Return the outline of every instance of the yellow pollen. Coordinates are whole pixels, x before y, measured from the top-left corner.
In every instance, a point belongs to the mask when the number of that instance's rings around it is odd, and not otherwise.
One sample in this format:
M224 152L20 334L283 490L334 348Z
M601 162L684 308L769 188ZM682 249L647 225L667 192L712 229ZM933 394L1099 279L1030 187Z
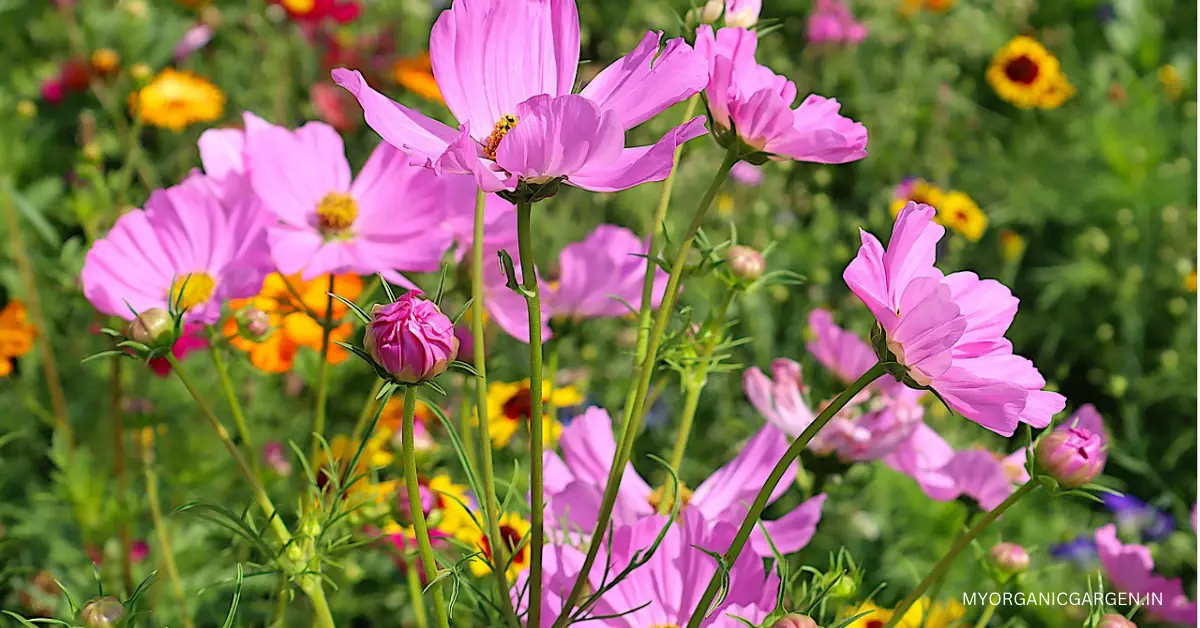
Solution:
M347 230L353 225L358 213L357 203L353 197L348 194L340 192L329 192L319 203L316 211L321 231L328 234L341 232Z
M200 272L196 273L190 273L180 278L176 278L170 291L170 305L182 311L189 310L205 303L211 299L215 290L216 284L215 280L207 273Z
M648 628L681 628L676 624L654 624Z
M518 120L517 116L510 114L504 114L495 125L491 133L485 143L483 152L485 157L494 160L501 140L517 125Z
M655 489L648 498L648 503L656 512L663 511L669 511L674 505L673 501L664 505L664 501L669 490L666 486ZM682 500L680 507L680 511L686 509L690 502L693 492L686 487L681 485L678 489Z

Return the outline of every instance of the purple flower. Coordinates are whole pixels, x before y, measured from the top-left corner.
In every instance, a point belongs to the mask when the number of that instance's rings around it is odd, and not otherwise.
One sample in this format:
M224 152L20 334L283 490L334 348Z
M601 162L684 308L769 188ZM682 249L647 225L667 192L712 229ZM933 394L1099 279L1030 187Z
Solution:
M706 93L713 124L722 133L736 130L738 142L776 158L831 164L860 160L866 156L867 134L865 126L838 114L840 104L835 100L811 94L794 110L790 107L798 94L795 84L755 61L757 34L743 28L725 27L714 33L710 25L702 25L697 32L696 48L709 62L709 80Z
M648 32L635 50L600 72L579 94L573 94L580 51L579 20L574 0L458 0L436 20L431 36L430 52L435 78L447 105L461 126L456 130L392 101L370 87L356 70L334 69L333 79L356 96L363 107L367 124L415 163L445 172L472 173L481 189L491 192L515 188L522 179L536 184L564 177L568 184L595 191L614 191L665 178L671 169L674 149L681 143L704 134L704 119L700 116L671 131L653 146L625 148L625 132L702 89L707 79L706 63L684 41L676 38L660 50L661 33Z
M762 168L763 167L740 161L734 165L730 171L730 177L737 183L748 186L757 186L762 184L765 178Z
M559 443L566 461L553 452L546 453L546 491L549 514L547 518L586 530L594 528L598 509L607 479L609 462L616 451L610 416L604 409L592 406L563 430ZM682 487L685 512L698 511L709 521L739 524L774 466L788 448L789 440L778 429L768 426L760 430L731 462L716 471L693 492ZM826 495L820 493L778 520L761 522L777 548L785 554L800 550L810 541L820 517ZM651 489L630 465L626 470L612 519L618 524L632 524L642 518L654 515L661 503L662 494ZM771 556L772 552L761 529L756 527L750 541L759 556ZM791 465L772 496L772 501L781 497L795 478L796 466Z
M1082 569L1089 569L1091 564L1097 559L1097 549L1094 536L1090 534L1081 535L1070 541L1050 546L1049 551L1050 555L1057 560L1070 561L1074 563Z
M264 461L274 472L283 477L289 477L292 471L292 467L289 461L282 445L276 441L271 441L264 444L262 453Z
M856 44L862 42L867 37L867 30L865 25L855 19L847 5L840 0L817 0L814 12L809 16L807 24L807 38L810 43Z
M1182 625L1197 625L1197 605L1185 595L1182 582L1179 578L1168 578L1154 573L1154 562L1149 548L1137 544L1124 545L1118 540L1116 525L1108 524L1095 531L1095 542L1100 561L1108 581L1117 590L1136 595L1146 614L1151 620Z
M213 31L208 25L202 24L197 24L187 31L177 44L174 50L173 56L175 61L179 62L207 45L211 40L213 36Z
M718 568L716 562L702 550L721 553L728 549L736 532L737 522L712 518L695 509L686 509L669 529L662 544L646 564L609 590L591 610L593 615L606 618L588 622L602 628L645 628L649 626L686 626L697 600ZM744 551L730 567L725 597L700 625L706 628L739 628L746 625L741 618L759 625L774 608L779 582L774 572L767 572L759 555ZM592 588L597 589L602 583L607 570L609 578L629 564L634 552L647 550L658 533L667 522L664 516L646 515L628 523L618 523L600 558L589 575ZM547 547L544 581L543 627L555 622L582 564L584 555L572 546ZM523 574L512 591L520 613L528 606L527 575Z
M1174 529L1174 521L1168 513L1133 496L1104 493L1103 498L1105 506L1113 513L1116 525L1123 536L1130 538L1139 538L1145 542L1161 541L1168 537Z
M1042 428L1066 405L1063 395L1043 390L1046 382L1030 360L1013 354L1012 345L1004 336L1016 313L1018 300L998 281L981 279L970 271L945 275L934 266L936 248L946 229L933 223L935 208L911 202L898 214L887 249L873 235L861 230L862 247L844 272L845 282L874 315L882 332L876 352L888 353L904 369L897 374L913 387L934 389L952 410L1002 435L1010 436L1020 422Z
M392 303L374 307L372 321L368 324L364 338L364 347L374 360L398 382L411 384L427 381L445 372L458 354L459 340L455 337L452 321L431 301L419 298L417 292L408 292Z

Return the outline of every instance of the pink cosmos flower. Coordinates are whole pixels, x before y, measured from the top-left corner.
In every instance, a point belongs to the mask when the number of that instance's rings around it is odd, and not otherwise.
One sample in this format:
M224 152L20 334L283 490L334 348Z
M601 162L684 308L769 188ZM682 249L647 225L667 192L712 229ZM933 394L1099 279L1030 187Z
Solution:
M451 242L439 228L448 188L463 182L461 178L442 179L425 170L407 166L407 158L387 144L380 143L353 181L340 136L331 126L313 121L292 132L247 114L245 142L246 167L254 191L264 205L280 222L268 228L268 241L272 259L281 274L301 273L306 280L326 273L382 274L387 281L410 288L414 286L397 271L425 272L437 270L441 256Z
M629 229L612 225L600 225L582 241L565 246L559 257L560 274L556 281L545 283L542 289L543 319L580 319L621 317L631 314L630 306L640 309L643 285L647 262L648 241L638 237ZM516 338L528 343L528 311L523 297L503 298L489 304L489 309L502 329ZM669 276L660 269L656 269L652 298L652 308L660 305ZM491 274L492 283L501 282L494 292L505 291L503 273Z
M1020 422L1043 428L1066 404L1061 394L1042 390L1046 382L1031 361L1014 354L1004 334L1015 316L1018 300L999 282L981 279L972 272L959 272L945 277L933 264L937 244L946 229L933 223L934 207L910 202L897 216L892 238L886 250L873 235L861 230L862 248L843 274L848 287L868 306L882 329L888 350L905 371L905 379L939 394L954 411L998 433L1011 436Z
M814 12L809 16L807 24L807 38L810 43L855 44L860 43L866 38L867 32L865 25L855 19L847 5L840 0L817 0Z
M212 28L205 24L201 23L194 26L187 31L177 44L173 53L173 57L176 62L181 61L206 46L213 37L213 32Z
M727 0L725 7L725 13L724 18L726 26L735 27L749 28L757 24L762 6L762 0Z
M738 162L731 168L730 177L737 183L748 186L756 186L761 185L765 178L762 168L746 162Z
M702 592L716 571L717 563L700 549L720 553L727 550L736 532L737 524L726 520L714 520L695 509L686 509L667 532L663 542L647 563L608 591L591 610L588 623L603 628L644 628L648 626L681 626L686 625ZM774 608L779 582L775 573L765 571L761 556L744 551L730 568L728 585L721 602L700 625L705 628L740 628L746 626L741 618L759 625ZM607 545L588 577L594 591L605 583L605 564L609 565L609 579L629 564L635 552L648 550L659 531L667 524L665 516L648 515L627 524L617 524ZM543 594L543 628L554 623L582 565L584 554L572 546L547 546ZM512 591L519 613L528 607L527 572L522 575Z
M714 33L711 26L703 25L697 31L696 50L708 60L710 77L706 92L712 122L722 132L736 132L738 141L777 160L791 159L801 161L834 164L859 160L866 156L867 134L865 126L838 114L841 105L835 100L811 94L794 111L791 107L797 93L795 84L755 61L757 34L743 28L725 27Z
M972 498L985 510L992 510L1011 494L1016 486L1028 482L1029 476L1025 468L1026 451L1022 449L1003 457L982 448L974 448L956 452L934 429L922 423L918 425L912 436L883 458L885 464L913 478L930 498L940 501L949 501L964 496Z
M181 336L175 342L171 349L172 355L178 360L182 362L189 354L209 348L210 342L204 331L204 325L197 323L187 323L183 327ZM171 365L165 357L156 357L149 361L148 366L158 377L168 377L171 372Z
M1147 616L1153 621L1192 626L1197 624L1197 604L1186 596L1180 578L1168 578L1154 573L1154 563L1150 549L1142 545L1133 544L1125 545L1118 538L1116 524L1108 524L1096 530L1095 537L1097 552L1104 571L1110 584L1118 590L1137 596Z
M457 130L392 101L370 87L356 70L334 69L333 79L359 98L368 125L416 163L445 172L472 173L484 191L514 190L522 180L536 184L564 177L567 184L595 191L616 191L665 178L671 169L674 150L679 144L704 134L704 117L698 117L668 133L651 147L625 148L625 132L702 89L708 77L704 61L681 39L670 40L660 52L661 33L648 32L634 51L601 71L578 95L570 93L575 84L580 48L579 20L574 0L457 0L436 21L429 41L433 72L447 106L461 125Z
M610 416L603 408L590 407L563 430L559 443L566 461L553 452L546 452L546 491L549 521L568 522L572 529L590 530L594 527L615 446ZM699 511L707 520L739 524L774 466L788 448L789 440L777 429L767 425L753 437L730 463L719 469L691 493L684 492L684 512ZM820 494L806 501L791 512L774 521L764 521L763 526L780 552L787 554L803 548L811 539L821 515L825 494ZM619 524L630 524L656 513L661 494L654 492L629 464L626 470L614 509L613 521ZM772 551L761 529L757 528L751 537L752 548L761 556L772 556ZM793 463L780 482L770 501L781 497L795 478L796 467Z
M262 451L263 461L277 474L282 477L287 477L291 475L292 471L292 466L282 444L277 441L270 441L263 445Z
M173 302L186 310L184 320L212 324L219 318L222 303L229 299L251 297L258 293L266 273L255 245L260 245L261 218L256 204L243 202L227 206L218 197L210 180L194 173L178 185L152 193L144 210L131 211L120 217L106 236L95 243L87 254L81 276L84 294L100 312L130 320L139 312L152 308L168 309Z

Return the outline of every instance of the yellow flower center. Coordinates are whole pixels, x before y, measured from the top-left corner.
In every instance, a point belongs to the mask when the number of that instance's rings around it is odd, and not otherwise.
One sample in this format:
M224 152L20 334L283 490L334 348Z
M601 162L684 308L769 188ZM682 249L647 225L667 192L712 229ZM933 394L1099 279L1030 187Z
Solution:
M654 624L648 628L681 628L676 624Z
M495 125L491 133L484 144L484 156L490 159L494 160L501 140L517 125L518 121L517 116L510 114L504 114Z
M668 490L665 486L654 490L648 498L648 502L655 511L669 511L674 505L674 501L664 501L671 499L667 496ZM678 488L681 500L680 510L686 509L689 504L693 494L691 490L682 485Z
M176 278L170 291L170 305L182 311L186 311L203 304L212 298L216 285L215 280L207 273L200 272L198 273L190 273L181 278Z
M357 203L353 197L348 194L340 192L330 192L320 202L316 211L320 230L327 234L337 234L350 228L356 219L358 211Z
M282 4L289 12L296 14L305 15L311 12L315 6L315 0L282 0Z

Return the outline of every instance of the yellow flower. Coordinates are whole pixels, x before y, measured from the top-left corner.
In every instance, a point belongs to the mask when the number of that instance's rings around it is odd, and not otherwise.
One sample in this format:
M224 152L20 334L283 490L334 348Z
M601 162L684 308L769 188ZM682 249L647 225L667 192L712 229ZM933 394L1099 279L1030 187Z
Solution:
M934 12L943 12L949 9L955 4L955 0L903 0L901 7L901 12L906 15L912 15L924 8Z
M945 226L973 241L978 241L982 236L987 224L987 217L970 197L964 193L956 191L946 193L937 207L936 222Z
M12 371L12 359L20 357L31 351L33 347L33 340L36 335L36 328L27 321L27 312L23 302L13 299L0 312L0 378L9 375Z
M922 179L912 179L898 186L889 208L894 218L910 201L927 205L937 208L942 204L945 193L940 187Z
M343 488L342 483L353 481L346 491L347 496L353 496L357 503L386 503L396 488L394 482L374 482L371 478L371 471L389 466L395 458L386 448L386 437L382 438L377 433L362 446L362 452L353 469L347 468L359 448L360 442L351 440L343 435L335 436L329 444L328 455L322 447L314 466L318 487L323 490L330 485L332 477L331 471L335 469L340 479L338 489Z
M1193 293L1197 293L1197 272L1193 269L1185 278L1184 284L1187 291Z
M99 74L104 75L110 74L116 71L120 65L121 57L116 51L108 48L102 48L94 51L91 56L91 64L94 71Z
M1003 259L1008 262L1013 262L1020 258L1024 253L1026 246L1025 238L1014 232L1008 230L1004 230L999 233L1001 248L1001 254Z
M433 74L430 56L427 51L412 57L402 58L396 61L392 68L392 77L394 81L405 89L427 100L440 103L444 103L442 95Z
M465 505L469 504L466 487L453 482L448 475L442 474L433 477L428 483L428 488L433 492L435 497L434 508L441 511L441 518L436 527L450 535L468 534L470 529L478 530L478 525Z
M130 95L130 112L147 124L178 132L194 123L215 121L222 116L226 96L220 89L207 80L189 72L166 68L140 90Z
M503 447L510 443L522 424L528 423L531 403L529 387L529 379L514 383L494 382L488 385L488 417L492 442L495 447ZM552 388L550 380L544 380L542 386L543 404L552 404L559 408L573 406L583 402L583 396L573 387ZM562 425L543 414L543 442L548 446L556 442L562 431Z
M1183 89L1183 81L1179 72L1173 65L1167 64L1159 68L1157 75L1160 84L1165 94L1172 100L1178 99L1182 95Z
M1020 108L1040 107L1046 109L1056 108L1068 99L1074 90L1061 71L1058 59L1037 41L1027 36L1016 36L995 54L987 72L987 81L1002 99Z
M898 628L955 628L963 624L959 621L965 616L965 609L962 605L952 601L944 603L934 603L931 607L927 598L923 598L908 609L897 624ZM881 608L869 601L842 613L843 618L855 616L860 613L868 613L846 626L846 628L882 628L894 615L894 611Z
M720 216L727 217L732 216L735 207L735 203L733 197L726 193L720 193L716 199L717 210Z
M914 608L918 606L926 608L923 624L925 628L952 628L965 625L962 620L966 613L963 605L951 599L945 602L936 602L929 606L927 599L922 599Z
M505 574L511 582L529 566L529 553L528 541L523 542L531 527L528 522L515 513L508 512L501 516L499 523L500 535L507 547L507 553L512 556ZM484 533L473 525L459 534L459 539L474 546L480 553L470 560L470 568L475 576L483 576L491 573L492 550L489 541Z

